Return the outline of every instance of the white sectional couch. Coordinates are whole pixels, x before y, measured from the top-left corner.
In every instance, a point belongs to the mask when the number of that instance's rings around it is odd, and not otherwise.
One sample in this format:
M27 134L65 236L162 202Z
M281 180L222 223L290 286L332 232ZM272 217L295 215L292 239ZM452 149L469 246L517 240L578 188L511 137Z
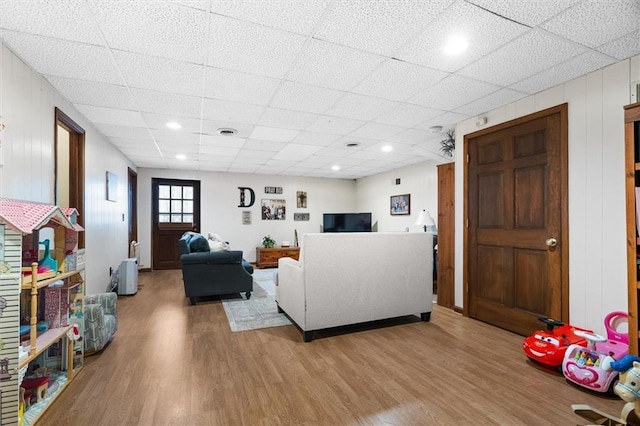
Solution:
M433 250L432 235L428 233L321 233L302 235L299 261L288 258L279 259L278 283L276 289L276 300L279 310L284 312L303 330L305 342L312 341L312 331L333 327L415 314L420 316L423 321L429 321L433 303Z

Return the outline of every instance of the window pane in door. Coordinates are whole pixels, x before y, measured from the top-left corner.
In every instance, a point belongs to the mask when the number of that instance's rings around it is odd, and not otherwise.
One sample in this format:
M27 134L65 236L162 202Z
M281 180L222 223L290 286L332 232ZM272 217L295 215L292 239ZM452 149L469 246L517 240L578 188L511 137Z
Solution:
M158 200L158 209L159 213L169 213L170 211L169 206L170 208L169 201L170 200Z
M188 186L184 186L186 187L183 187L183 194L182 198L185 199L193 199L193 187Z
M180 186L171 186L171 198L174 199L181 199L182 197L182 187Z
M159 217L159 222L162 223L168 223L170 219L170 218L169 214L161 214L157 217Z
M166 185L160 185L158 186L159 190L159 198L170 198L170 186Z
M193 213L193 201L185 201L187 200L183 201L183 212L186 213Z
M171 203L171 212L174 213L181 213L182 211L182 201L180 200L172 200Z
M171 214L171 222L174 223L181 223L182 221L182 215L180 214Z
M193 215L191 214L184 214L183 217L183 222L186 223L193 223Z

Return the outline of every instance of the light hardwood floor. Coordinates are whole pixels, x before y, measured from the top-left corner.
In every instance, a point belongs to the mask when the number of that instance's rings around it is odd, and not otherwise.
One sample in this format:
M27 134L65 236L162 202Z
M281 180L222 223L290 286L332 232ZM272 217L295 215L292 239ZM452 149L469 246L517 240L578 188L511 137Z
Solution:
M38 426L55 425L347 425L468 425L489 424L512 425L566 425L587 423L572 412L570 406L575 403L589 404L617 416L623 405L622 400L607 399L570 385L558 374L540 369L528 362L521 349L522 337L457 314L436 305L429 324L411 320L395 321L388 327L358 327L321 333L310 343L303 343L300 331L293 326L231 333L220 300L190 306L184 295L180 271L141 273L139 294L118 299L119 329L113 342L101 354L86 358L85 368L38 422Z

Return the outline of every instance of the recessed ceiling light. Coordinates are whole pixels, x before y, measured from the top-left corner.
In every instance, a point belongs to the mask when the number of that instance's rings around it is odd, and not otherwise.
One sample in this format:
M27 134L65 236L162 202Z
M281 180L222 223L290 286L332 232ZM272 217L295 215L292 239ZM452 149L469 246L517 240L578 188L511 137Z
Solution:
M179 160L186 160L186 155L182 154L177 154L175 158Z
M219 128L218 130L217 128L217 133L224 136L232 136L238 133L236 129L228 128Z
M341 168L337 165L334 165L330 168L334 171L339 171L340 169Z
M456 55L461 53L466 50L468 46L468 42L463 38L458 36L450 39L443 47L443 53L447 55Z
M175 122L168 122L167 124L166 122L166 127L167 127L173 130L177 130L182 128L182 127L179 123Z
M351 148L357 147L361 144L359 142L351 141L351 142L344 143L346 147Z
M384 152L391 152L393 149L394 148L390 145L386 145L381 148L381 150Z

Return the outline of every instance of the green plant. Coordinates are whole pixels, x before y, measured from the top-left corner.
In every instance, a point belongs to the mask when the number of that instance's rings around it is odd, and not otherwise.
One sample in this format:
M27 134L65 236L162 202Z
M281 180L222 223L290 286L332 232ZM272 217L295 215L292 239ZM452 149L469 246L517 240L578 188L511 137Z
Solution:
M275 246L276 245L276 241L269 235L263 237L262 243L265 248L271 248Z

